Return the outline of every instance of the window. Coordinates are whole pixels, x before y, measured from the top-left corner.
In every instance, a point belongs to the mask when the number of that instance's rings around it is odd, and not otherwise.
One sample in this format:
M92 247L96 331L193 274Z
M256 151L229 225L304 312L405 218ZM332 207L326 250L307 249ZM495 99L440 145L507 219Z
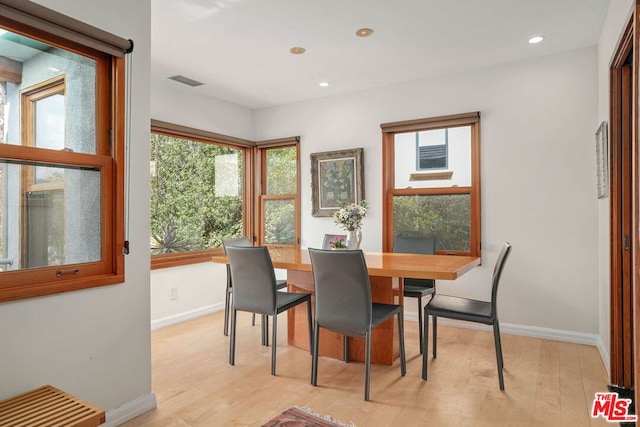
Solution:
M35 27L8 19L14 12L4 10L5 5L0 5L2 15L0 22L0 302L96 286L124 282L124 276L124 220L123 158L124 136L124 61L120 58L125 52L114 55L100 48L90 47L80 39L65 39L45 33L46 23ZM38 11L45 8L25 2L24 7ZM27 21L29 14L19 16Z
M259 197L260 215L258 222L259 237L258 243L268 245L295 245L299 244L300 224L299 220L298 169L298 143L296 139L293 145L276 145L264 147L265 143L259 143L258 148L259 156L262 160L261 167L262 172L261 185L262 193Z
M251 185L246 184L251 178L251 156L253 143L237 139L153 120L152 120L150 177L151 185L151 224L150 247L153 268L208 261L215 250L221 248L223 238L251 235Z
M25 268L45 267L55 265L64 265L65 261L65 178L65 171L55 167L33 166L23 166L22 171L22 180L25 208L25 213L21 226L21 265ZM65 102L64 98L65 88L65 76L61 75L35 85L21 92L21 123L22 144L34 147L62 150L65 148Z
M258 142L254 142L160 121L152 119L150 176L151 186L151 226L150 245L152 269L209 261L211 256L221 251L223 238L231 237L250 236L255 243L262 245L299 245L300 221L299 216L298 137Z
M448 129L436 129L419 132L415 132L417 155L417 170L446 169L448 164ZM405 134L399 134L396 138L401 138Z
M383 243L385 250L391 250L395 236L411 237L432 236L436 238L436 249L438 253L480 256L480 228L479 113L463 114L391 123L381 125L383 133L383 181L385 185Z

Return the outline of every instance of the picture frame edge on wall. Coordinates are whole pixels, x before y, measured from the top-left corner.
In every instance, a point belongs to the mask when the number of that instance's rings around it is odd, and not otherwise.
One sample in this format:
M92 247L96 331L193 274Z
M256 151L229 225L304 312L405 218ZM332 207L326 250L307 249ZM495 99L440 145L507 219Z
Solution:
M338 160L346 160L353 159L354 164L353 171L353 175L350 180L352 187L355 191L354 199L345 201L359 203L364 199L364 148L356 148L354 149L349 149L316 153L310 153L311 166L312 206L312 216L317 217L332 217L335 212L341 207L339 206L323 206L322 202L323 198L324 188L324 184L321 180L321 172L320 163Z
M599 126L595 134L596 138L596 161L597 183L597 195L598 199L608 198L609 192L609 166L608 143L608 125L607 121L602 121Z

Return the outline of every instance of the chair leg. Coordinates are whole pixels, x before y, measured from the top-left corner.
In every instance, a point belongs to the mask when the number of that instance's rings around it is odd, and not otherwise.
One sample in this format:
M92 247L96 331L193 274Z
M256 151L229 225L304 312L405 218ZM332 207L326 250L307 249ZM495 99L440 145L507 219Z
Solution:
M255 321L256 317L255 313L253 313L252 318L252 326L255 326Z
M313 354L313 333L312 314L311 301L310 298L307 302L307 306L308 326L309 333L310 349L310 353Z
M369 402L370 386L370 361L371 339L371 331L370 327L366 334L365 341L365 385L364 400Z
M433 358L437 358L437 316L433 315L432 314L433 332Z
M497 338L500 350L500 368L503 369L504 369L504 362L501 344L500 328L499 327L498 321L496 321L496 325L495 326L497 330Z
M402 308L398 313L398 323L399 341L401 369L401 375L404 376L406 375L406 356L405 349L404 332L403 313Z
M269 324L269 317L266 315L262 315L261 325L262 331L262 345L267 346L269 346L269 336L268 332Z
M426 307L424 311L424 316L426 323L424 326L423 335L421 338L424 347L424 351L422 355L422 379L426 381L427 379L427 375L428 359L427 361L428 353L429 326L429 316L427 312Z
M313 333L312 358L311 384L316 387L317 384L318 357L319 339L319 326L317 322L315 322Z
M232 309L231 314L231 337L230 341L229 364L234 366L235 362L235 356L236 334L236 325L237 313L235 309Z
M502 351L501 347L499 325L496 319L493 324L494 336L497 364L498 373L500 390L504 390L503 368Z
M277 313L273 315L272 346L272 353L271 374L275 376L276 374L276 350L277 344L276 346L277 340ZM264 318L268 319L268 316L264 316Z
M423 317L423 313L422 298L420 295L418 298L418 313L419 333L419 337L422 337L423 333L424 322ZM420 354L423 354L423 344L421 339L420 342Z
M231 299L231 293L229 288L227 288L225 301L224 314L224 325L223 332L224 336L228 336L229 316L230 307Z
M349 363L349 338L347 335L343 335L343 359L345 363Z

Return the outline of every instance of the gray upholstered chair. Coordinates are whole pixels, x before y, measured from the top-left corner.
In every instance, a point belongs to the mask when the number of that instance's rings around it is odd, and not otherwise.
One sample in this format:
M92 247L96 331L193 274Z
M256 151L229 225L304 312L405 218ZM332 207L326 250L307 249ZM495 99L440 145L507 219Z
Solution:
M229 264L226 265L227 271L227 276L224 315L224 323L223 332L225 336L228 336L229 314L232 292L233 289L232 284ZM249 237L244 236L237 238L228 238L222 239L223 249L227 254L225 247L228 245L248 247L253 246ZM268 346L268 325L263 321L263 344ZM277 289L285 289L287 285L287 280L277 280ZM255 325L255 313L252 317L252 325Z
M418 311L419 337L423 335L424 322L422 314L423 312L422 298L428 295L434 295L436 291L436 284L434 279L428 279L404 278L403 283L403 294L405 298L417 298L418 302ZM429 254L435 254L436 242L435 237L401 237L395 236L394 241L393 252L400 253ZM423 354L423 346L422 339L420 338L420 353ZM433 322L438 322L435 318Z
M332 240L338 237L342 238L346 241L346 235L338 234L325 234L323 239L322 248L323 249L329 249L331 248L330 243Z
M365 338L365 400L369 400L371 337L373 329L394 316L398 316L401 376L406 375L406 365L402 306L389 304L372 303L370 281L364 256L362 250L336 251L309 248L309 253L311 258L315 289L315 312L311 385L317 385L318 356L320 328L324 328L344 335L344 359L348 362L348 337Z
M440 317L486 324L493 326L494 340L500 389L504 391L503 368L503 359L497 310L497 295L500 278L506 261L511 251L511 246L507 241L498 257L493 271L491 301L487 302L471 299L438 294L433 296L423 311L426 320L430 314L434 319ZM427 364L428 322L424 330L423 338L425 349L423 356L422 378L427 381ZM437 357L437 323L433 324L433 358Z
M234 290L233 295L231 313L231 331L229 363L235 365L236 324L237 311L256 313L265 316L273 316L272 341L272 355L271 374L275 376L276 370L277 322L277 315L295 306L306 302L307 304L310 346L312 346L312 323L311 294L305 293L277 292L276 281L272 262L267 248L263 246L255 247L245 247L228 245L226 249L229 261Z

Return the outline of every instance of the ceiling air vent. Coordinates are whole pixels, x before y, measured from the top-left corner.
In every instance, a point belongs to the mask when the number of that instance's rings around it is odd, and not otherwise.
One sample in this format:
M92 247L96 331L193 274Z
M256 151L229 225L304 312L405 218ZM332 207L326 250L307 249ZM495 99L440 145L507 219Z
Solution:
M204 83L191 79L181 75L175 75L168 78L170 79L180 83L193 87L204 85Z

